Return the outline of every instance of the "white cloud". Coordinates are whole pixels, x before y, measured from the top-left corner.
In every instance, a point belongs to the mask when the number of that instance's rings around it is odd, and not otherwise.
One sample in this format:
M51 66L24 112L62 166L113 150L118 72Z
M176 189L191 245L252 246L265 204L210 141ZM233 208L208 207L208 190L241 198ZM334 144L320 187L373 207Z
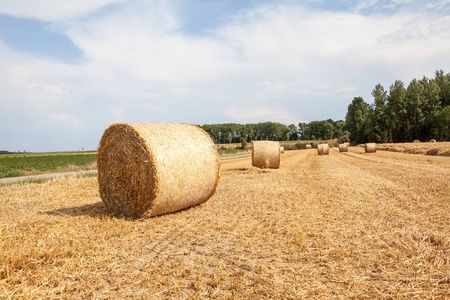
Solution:
M2 0L0 7L0 13L22 18L38 19L39 20L52 22L73 20L72 19L87 15L92 12L108 4L124 2L129 0L66 0L62 1L46 0Z
M0 43L0 68L3 70L0 73L0 89L2 96L0 99L0 103L12 103L27 106L31 109L46 109L58 104L70 102L71 98L70 92L66 86L70 84L63 78L71 75L73 71L71 67L66 65L44 60L38 59L25 54L15 52Z
M450 0L439 0L432 3L427 3L426 7L429 9L440 9L444 7L449 4L450 4Z
M340 88L339 88L334 91L334 93L353 92L357 91L357 87L355 86L345 86Z
M141 4L137 7L126 7L101 18L90 20L78 26L68 27L67 34L72 40L84 53L86 58L101 66L114 66L115 71L140 79L156 82L183 82L210 81L218 78L230 70L233 53L225 46L213 39L198 37L188 37L178 32L179 26L171 7L168 3L162 1L157 3Z
M271 108L269 107L260 107L256 105L254 107L232 106L225 109L225 114L234 120L238 122L244 123L263 122L267 121L278 122L286 124L296 123L300 120L296 115L289 111L276 107Z
M121 107L113 106L111 107L109 107L109 112L111 116L112 122L116 123L117 122L123 122L124 120L125 109Z
M54 125L56 126L65 128L68 127L72 129L77 129L82 127L83 126L83 122L78 118L72 115L63 113L59 113L55 114L50 114L49 118L53 121L54 121Z

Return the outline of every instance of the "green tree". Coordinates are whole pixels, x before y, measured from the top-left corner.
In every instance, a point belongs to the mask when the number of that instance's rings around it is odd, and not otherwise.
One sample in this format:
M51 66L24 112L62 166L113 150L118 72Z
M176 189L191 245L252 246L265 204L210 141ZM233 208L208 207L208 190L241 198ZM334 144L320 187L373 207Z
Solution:
M423 103L423 97L424 87L422 83L414 79L408 86L406 92L406 100L407 120L407 124L406 133L408 137L409 141L417 139L423 139L423 126L424 116L422 111Z
M298 127L298 133L301 140L306 140L305 132L307 128L307 123L301 122L299 122Z
M440 89L436 82L425 77L420 81L424 87L423 107L422 108L424 115L424 138L427 140L431 138L431 132L433 128L437 126L437 115L442 109L440 98Z
M405 99L406 95L406 91L403 82L397 79L394 84L390 86L390 87L387 105L388 118L390 121L389 127L390 129L389 134L394 142L401 142L406 140L405 132L407 125L407 118L406 101Z
M294 125L296 124L292 124L288 125L288 127L289 130L287 136L287 140L297 140L298 138L298 131L296 126Z
M346 117L346 124L347 128L350 133L350 138L357 143L363 143L367 141L370 123L370 118L371 110L369 105L364 101L362 97L355 97L349 105L348 110Z
M337 139L341 142L350 142L349 133L347 130L346 122L342 120L339 120L333 123L335 124L334 129L333 138Z
M384 88L381 84L377 84L372 91L372 95L374 98L374 102L372 107L371 130L369 137L371 141L379 143L388 142L388 124L386 108L387 97L387 93Z
M444 74L444 70L440 70L435 72L435 77L434 81L435 81L439 88L439 95L442 106L443 107L450 105L450 74Z
M450 141L450 105L448 106L447 106L438 113L436 123L436 127L433 128L431 133L433 138L434 137L440 141Z
M333 136L334 130L334 126L330 123L326 121L313 121L309 123L308 124L308 125L305 132L306 139L312 139L313 135L316 139L320 139L324 140L331 139Z

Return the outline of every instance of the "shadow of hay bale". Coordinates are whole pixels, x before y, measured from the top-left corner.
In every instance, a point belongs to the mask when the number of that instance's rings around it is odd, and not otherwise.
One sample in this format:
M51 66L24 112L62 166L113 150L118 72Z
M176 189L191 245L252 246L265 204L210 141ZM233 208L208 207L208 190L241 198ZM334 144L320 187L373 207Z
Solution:
M66 208L62 208L50 211L40 212L40 214L45 214L53 216L69 216L73 217L86 216L94 218L113 217L113 218L124 219L132 221L143 220L139 218L126 217L121 214L108 211L106 207L103 202L98 202L96 203L90 204L73 207ZM173 212L169 212L158 216L170 215L179 213L190 210L201 205L202 203ZM156 217L155 215L151 218Z
M229 169L229 171L250 171L250 168L232 168L234 169Z
M80 216L87 216L95 218L109 216L114 216L114 214L110 213L107 209L103 202L98 202L96 203L79 206L66 208L62 208L50 211L42 212L44 214L55 216L71 216L75 217Z

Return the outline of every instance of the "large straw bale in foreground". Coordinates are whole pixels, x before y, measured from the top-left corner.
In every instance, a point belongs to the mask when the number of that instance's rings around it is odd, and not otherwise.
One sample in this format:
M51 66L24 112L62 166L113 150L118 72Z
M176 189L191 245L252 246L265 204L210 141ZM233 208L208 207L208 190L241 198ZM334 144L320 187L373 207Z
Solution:
M339 151L342 152L348 152L348 146L345 142L344 144L339 144Z
M327 144L319 144L317 147L318 151L318 155L329 155L329 145Z
M219 157L213 142L207 133L198 127L190 124L172 124L141 123L137 124L114 124L105 130L101 140L97 156L99 190L102 200L111 211L131 217L148 217L176 211L205 202L214 194L219 178Z
M365 147L365 152L368 153L375 153L377 150L376 143L367 143L363 146Z
M280 143L273 141L253 141L252 144L253 145L252 150L252 165L259 168L279 168L280 164Z

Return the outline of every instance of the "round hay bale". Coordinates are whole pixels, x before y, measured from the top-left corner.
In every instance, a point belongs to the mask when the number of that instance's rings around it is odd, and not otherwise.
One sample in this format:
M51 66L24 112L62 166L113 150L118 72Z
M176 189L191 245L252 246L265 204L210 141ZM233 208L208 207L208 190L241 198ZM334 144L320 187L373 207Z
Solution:
M310 149L313 147L309 144L306 144L305 148L306 146L306 149Z
M117 123L106 129L100 142L97 156L99 191L102 200L110 211L134 218L141 217L148 217L173 212L207 201L215 192L219 179L219 155L212 140L205 131L196 126L188 124L165 124L151 123L123 124Z
M253 145L252 152L252 165L259 168L279 168L280 164L280 143L273 141L253 141L252 144Z
M413 143L420 143L420 140L414 140Z
M348 145L344 143L345 144L339 144L339 152L348 152Z
M327 144L323 144L322 149L322 155L329 155L329 145Z
M280 146L280 154L284 154L285 151L284 146Z
M318 154L321 155L329 155L329 145L327 144L320 144L317 146L318 152Z
M368 153L375 153L377 149L376 144L374 143L367 143L363 146L365 147L365 152Z
M436 140L434 139L432 139L428 142L432 143L436 143Z

